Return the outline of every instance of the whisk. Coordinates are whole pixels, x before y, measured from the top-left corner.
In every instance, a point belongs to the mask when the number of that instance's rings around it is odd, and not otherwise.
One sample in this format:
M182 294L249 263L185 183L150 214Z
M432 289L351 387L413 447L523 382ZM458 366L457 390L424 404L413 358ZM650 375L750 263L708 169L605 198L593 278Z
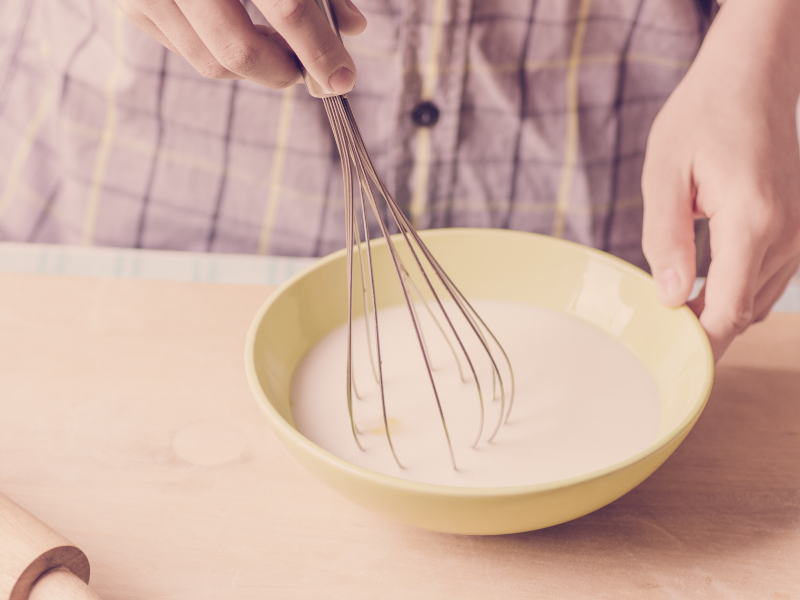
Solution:
M384 429L392 455L399 468L404 468L393 443L387 414L373 254L368 225L368 213L372 214L386 243L414 329L443 428L453 469L457 469L456 458L436 382L427 344L421 327L416 302L420 301L446 341L457 364L462 380L467 381L470 375L474 383L480 408L478 432L471 446L475 448L483 435L485 415L484 390L478 377L476 367L465 346L463 333L459 333L441 299L450 299L466 323L467 334L474 335L491 363L492 383L491 399L501 401L498 420L486 442L491 442L510 415L514 397L514 376L508 356L496 337L437 261L397 203L377 172L365 146L347 96L328 94L303 68L303 77L309 93L323 101L341 159L344 184L345 226L348 302L346 368L346 396L351 428L357 446L363 450L353 412L353 395L359 396L353 374L353 336L354 262L357 254L364 307L364 316L369 356L374 376L379 385ZM403 262L396 243L404 244L419 274L418 279L424 286L445 321L445 326L437 318ZM335 17L328 0L314 0L335 32L339 36ZM495 356L494 348L502 355L511 381L507 387ZM400 234L392 236L383 216L384 212ZM457 347L468 368L465 376ZM354 192L354 183L358 184L358 203ZM383 214L377 198L383 198ZM359 220L363 229L363 242L359 228ZM455 340L455 346L451 341L448 330Z

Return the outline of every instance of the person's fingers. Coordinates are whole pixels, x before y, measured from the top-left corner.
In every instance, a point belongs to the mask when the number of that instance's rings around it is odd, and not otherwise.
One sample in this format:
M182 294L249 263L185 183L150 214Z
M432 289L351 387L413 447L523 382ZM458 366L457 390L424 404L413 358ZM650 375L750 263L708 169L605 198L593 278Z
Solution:
M759 308L764 305L758 301L766 285L773 286L773 280L779 280L778 275L788 268L791 272L791 266L781 268L780 264L785 264L785 258L778 265L778 260L782 258L777 256L770 258L770 251L768 251L762 265L756 287L759 291L757 295L754 307L755 321L763 320L763 319L769 311L769 307L761 318L757 316L761 314ZM706 286L704 282L696 297L687 301L687 305L694 313L699 318L705 307L705 292ZM774 301L768 305L771 307Z
M667 306L676 307L686 302L693 286L696 274L694 232L693 191L690 174L668 159L668 154L662 150L657 142L654 149L652 137L648 144L643 172L642 183L644 214L642 245L645 256L650 264L660 301Z
M254 27L259 34L268 38L274 44L286 55L292 57L293 64L296 68L298 65L296 57L286 41L275 29L268 25L254 24ZM302 82L302 75L297 67L297 78L296 83Z
M294 55L278 44L271 37L260 34L239 0L216 0L212 2L198 2L198 0L176 0L178 6L217 62L228 71L241 77L272 88L284 88L296 82L299 78L299 70Z
M693 311L695 315L699 318L705 306L705 281L699 292L696 297L690 300L686 303L689 308Z
M766 245L748 229L748 223L732 221L726 215L723 223L712 217L710 221L712 252L712 258L705 287L704 306L699 320L708 335L716 360L720 358L731 341L751 324L754 316L754 303L760 273L766 251Z
M782 295L793 275L798 272L798 267L800 267L800 259L797 259L783 266L778 272L774 274L758 292L754 301L754 311L755 317L752 322L760 322L766 318L774 305Z
M242 78L221 65L207 47L181 10L172 0L150 0L143 8L144 13L170 41L181 55L201 74L212 79L237 79Z
M312 77L330 93L343 94L352 90L355 84L356 65L330 26L325 16L313 0L282 0L278 3L267 0L254 0L255 4L271 24L284 38Z
M216 79L246 78L273 88L282 88L300 81L297 59L301 60L312 76L332 93L346 93L353 88L355 81L355 65L313 0L259 0L259 7L278 31L254 25L238 0L221 0L201 2L195 0L150 0L139 10L139 4L124 0L118 0L120 6L137 26L171 50L183 56L201 75ZM350 0L331 0L340 31L345 34L356 35L366 27L366 20ZM280 28L289 33L289 43L280 32Z
M139 29L174 53L180 55L180 53L153 21L150 19L129 0L116 0L120 9Z
M800 257L779 269L761 286L761 274L759 278L759 290L755 296L753 312L754 316L753 323L759 322L765 319L774 305L787 287L788 283L800 267ZM699 318L705 307L705 283L697 296L687 302L687 305ZM765 270L762 268L762 275Z
M331 0L332 9L336 17L336 22L341 34L349 36L353 36L358 35L363 32L367 25L367 20L354 4L351 0Z
M770 245L766 252L758 280L757 289L761 290L769 281L773 280L776 274L786 269L788 264L796 260L800 260L800 230L797 234L798 241L796 243L792 238L792 233L797 227L793 225L788 225L784 227L790 231L788 237L782 228L768 229L766 236L770 241ZM779 222L785 222L786 219L781 218Z

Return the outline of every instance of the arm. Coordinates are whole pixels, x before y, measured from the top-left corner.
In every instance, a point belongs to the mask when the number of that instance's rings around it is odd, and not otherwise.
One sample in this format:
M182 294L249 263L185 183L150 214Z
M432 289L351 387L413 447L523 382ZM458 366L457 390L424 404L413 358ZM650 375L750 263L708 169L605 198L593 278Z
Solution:
M254 25L239 0L116 0L118 5L138 27L172 51L182 56L202 75L216 79L248 79L272 88L284 88L301 80L295 54L317 82L327 82L331 92L346 93L355 85L355 64L313 0L254 0L254 3L274 28ZM331 0L341 33L355 36L364 30L367 22L350 0Z
M699 297L690 303L707 333L716 359L720 358L732 340L754 322L765 318L800 265L800 151L798 147L796 110L800 87L800 3L796 0L726 0L693 64L657 117L649 135L643 175L644 218L643 249L652 268L661 302L673 307L687 302L695 276L694 217L708 216L712 257L706 284Z

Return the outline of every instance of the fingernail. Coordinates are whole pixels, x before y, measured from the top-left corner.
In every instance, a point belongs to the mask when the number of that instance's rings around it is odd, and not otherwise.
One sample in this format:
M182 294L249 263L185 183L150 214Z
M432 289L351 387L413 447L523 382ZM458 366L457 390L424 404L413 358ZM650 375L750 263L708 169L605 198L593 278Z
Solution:
M346 5L353 11L360 15L364 16L363 15L359 9L355 6L351 0L345 0Z
M329 88L336 94L343 94L348 92L353 88L355 80L355 76L352 71L345 67L340 67L329 77L328 84Z
M676 306L682 302L678 295L681 290L681 278L678 272L674 268L669 268L657 274L656 279L656 285L660 301L664 304L670 306Z

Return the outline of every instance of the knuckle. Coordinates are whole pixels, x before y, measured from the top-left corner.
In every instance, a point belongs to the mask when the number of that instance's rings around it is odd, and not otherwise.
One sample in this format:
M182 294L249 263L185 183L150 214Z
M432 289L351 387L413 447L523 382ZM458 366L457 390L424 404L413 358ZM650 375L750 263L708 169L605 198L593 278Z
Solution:
M752 227L757 239L764 240L774 237L784 225L784 221L774 203L761 196L755 203L755 210L750 211L749 219Z
M737 335L742 332L753 322L754 318L752 302L740 302L731 307L722 315L726 322Z
M287 26L291 26L295 25L301 21L305 13L307 6L307 0L275 0L273 7L274 15L272 18Z
M231 72L239 74L246 74L252 72L257 66L259 62L259 56L257 51L247 44L237 42L226 47L219 53L218 60L221 65L226 69Z
M766 310L761 313L761 314L757 315L755 319L753 320L753 324L759 323L765 320L768 315L769 315L770 311Z
M642 233L642 250L647 260L652 266L656 263L662 263L677 255L675 241L664 237L662 232L651 227L644 227Z
M755 235L756 239L761 241L774 239L780 236L791 221L791 213L781 195L775 191L774 187L765 182L754 181L744 184L739 193L739 219L747 222L749 230Z
M307 67L317 65L324 65L332 55L334 55L337 49L337 46L335 42L331 42L323 45L317 45L309 57Z
M225 67L215 60L198 66L196 69L202 76L211 79L225 79L229 78L230 72Z
M297 80L297 72L288 72L286 73L274 78L270 81L269 86L274 89L284 89L294 85Z

